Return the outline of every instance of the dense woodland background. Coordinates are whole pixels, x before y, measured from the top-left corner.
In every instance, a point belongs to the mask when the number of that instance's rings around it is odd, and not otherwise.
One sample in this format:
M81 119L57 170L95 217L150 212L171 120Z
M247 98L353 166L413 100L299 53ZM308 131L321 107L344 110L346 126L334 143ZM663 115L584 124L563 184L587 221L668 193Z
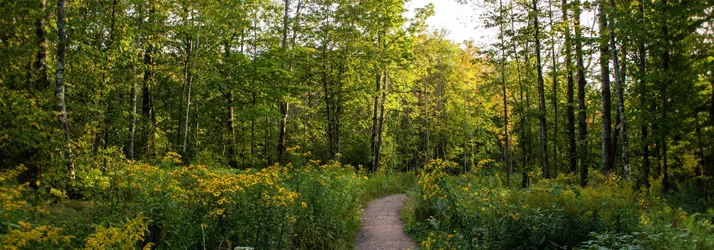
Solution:
M487 9L481 20L500 35L483 49L471 42L457 44L444 38L444 31L429 31L424 22L433 12L432 5L417 9L415 18L405 18L404 1L227 1L114 1L60 1L64 16L57 22L58 6L42 1L7 2L2 5L2 157L4 168L25 164L35 175L56 173L62 163L83 169L101 167L103 158L122 156L132 160L152 161L174 151L182 155L184 162L224 164L234 168L259 167L291 161L287 152L310 155L311 159L337 160L376 171L383 165L399 170L413 169L436 157L462 163L465 171L481 164L514 172L536 172L546 178L569 172L586 172L588 168L617 173L647 186L648 177L664 175L666 183L714 174L714 122L711 38L712 8L708 1L566 1L562 2L486 1L463 6ZM66 117L67 129L57 124L57 116ZM585 10L597 20L580 20Z
M505 176L507 185L526 187L540 180L574 173L573 184L587 186L593 171L622 178L636 189L660 182L665 196L687 189L692 212L711 208L714 191L714 95L713 1L706 0L561 0L491 0L463 2L465 8L479 8L485 13L477 18L497 36L486 44L448 41L445 30L432 30L424 23L434 12L432 4L416 9L414 17L406 18L405 0L286 0L282 1L88 0L30 1L2 1L0 7L0 170L11 170L20 165L28 168L18 178L40 192L63 189L71 199L86 199L87 182L103 172L130 161L159 165L170 156L180 158L179 166L197 165L247 170L314 160L338 162L371 172L419 170L434 158L456 163L449 173L483 170L494 176Z

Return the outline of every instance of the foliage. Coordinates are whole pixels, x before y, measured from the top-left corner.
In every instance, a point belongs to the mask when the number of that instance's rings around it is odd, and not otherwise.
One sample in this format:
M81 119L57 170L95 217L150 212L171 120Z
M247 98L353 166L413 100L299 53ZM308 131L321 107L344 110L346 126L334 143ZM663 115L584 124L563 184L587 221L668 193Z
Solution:
M17 175L26 170L23 166L2 172L2 209L0 214L5 223L0 234L0 240L10 249L82 247L89 249L184 248L213 248L245 246L257 248L324 249L345 249L350 247L359 223L360 209L367 201L385 194L404 191L415 182L415 176L396 173L367 175L357 174L353 167L334 162L323 164L318 161L308 161L303 165L276 165L258 170L211 170L201 165L181 166L175 153L168 153L160 167L142 163L125 162L120 164L115 162L103 171L80 172L78 191L92 200L81 206L91 206L91 216L83 214L77 209L59 210L71 202L57 199L58 204L45 206L41 199L26 198L31 191L26 184L16 184Z
M144 216L139 215L139 216L131 220L127 219L120 227L110 226L106 228L102 226L97 226L95 233L91 234L86 240L85 249L105 249L109 248L114 249L135 249L135 245L143 240L148 230L148 222ZM148 243L141 249L151 249L151 246L155 243Z
M58 19L59 5L42 1L0 1L0 242L3 248L141 248L182 249L252 247L260 249L349 249L361 207L369 199L414 188L404 217L425 248L678 248L679 240L694 249L713 248L710 240L714 187L714 95L713 52L714 2L708 0L596 1L534 1L458 0L480 10L484 41L449 41L447 31L426 25L437 8L433 3L411 9L407 0L232 0L224 1L148 0L67 0L66 18ZM616 73L617 105L606 97L607 70ZM66 46L65 78L55 76L60 48ZM66 20L67 43L60 47L60 20ZM599 114L618 113L614 123ZM69 123L58 126L58 117L66 116ZM52 86L58 79L65 79L65 86ZM58 107L60 92L66 101Z
M68 246L73 236L64 234L63 228L50 225L33 225L33 218L47 213L48 212L44 207L38 206L34 206L26 200L32 190L28 188L29 183L17 184L17 178L22 172L28 169L22 165L15 168L0 172L0 223L0 244L5 249L29 249L37 247L42 247L49 248L59 246Z
M419 187L411 196L407 206L406 219L410 231L425 249L496 249L565 248L582 247L586 249L634 247L641 249L663 249L678 248L684 240L688 249L707 249L714 246L709 236L714 229L711 225L711 215L689 214L681 210L673 209L661 200L661 196L649 195L645 192L635 192L630 184L615 177L605 177L596 172L590 175L591 187L583 188L572 183L578 183L574 176L561 175L555 180L541 180L526 190L505 186L493 176L468 175L456 176L446 175L442 167L428 166L424 169L435 169L436 173L423 171Z

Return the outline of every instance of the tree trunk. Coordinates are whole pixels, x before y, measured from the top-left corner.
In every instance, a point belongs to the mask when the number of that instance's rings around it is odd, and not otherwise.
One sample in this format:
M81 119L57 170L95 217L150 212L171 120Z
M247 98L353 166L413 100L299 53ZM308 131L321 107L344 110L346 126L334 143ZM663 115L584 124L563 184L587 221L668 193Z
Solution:
M226 97L227 99L227 112L228 110L227 125L228 129L230 138L229 137L228 158L228 163L231 168L237 168L238 164L235 158L236 157L235 140L235 134L234 115L234 111L233 107L234 103L233 89L229 89ZM252 154L252 149L251 152Z
M374 172L376 171L376 163L375 165L376 157L375 153L376 149L378 127L378 123L379 101L379 95L381 91L382 74L378 73L375 78L376 86L376 90L374 98L373 114L372 119L372 123L371 146L371 171Z
M520 72L520 66L517 66L518 75L519 79L519 101L521 107L519 111L520 125L520 134L519 143L521 146L521 166L520 166L522 173L522 188L526 188L527 184L527 175L526 171L528 150L526 145L529 139L527 139L526 126L527 119L526 118L524 102L524 88ZM519 64L518 59L516 64Z
M48 69L48 57L49 53L48 48L47 33L45 29L45 22L50 18L49 13L46 8L46 0L40 0L40 7L41 11L46 14L37 19L36 23L37 29L36 31L39 42L39 50L37 54L37 59L34 66L35 69L40 71L40 77L35 84L37 89L42 90L49 88L50 84L49 74Z
M185 35L185 39L188 44L185 44L185 50L186 54L183 61L184 66L183 71L183 77L182 90L180 102L178 109L178 126L176 137L176 146L180 145L184 136L182 128L188 129L188 127L183 127L184 123L183 118L184 110L184 106L186 106L188 111L190 105L185 104L186 95L188 88L190 66L191 56L191 50L192 48L191 43L191 39L189 35ZM184 25L188 23L188 8L184 8L183 19ZM185 159L185 150L182 150L182 155L183 153Z
M522 76L520 68L520 62L518 53L517 48L517 41L512 42L513 54L516 61L516 68L518 80L519 90L519 101L520 105L519 116L520 124L519 128L520 132L519 144L521 147L521 168L522 176L521 187L526 189L528 181L527 179L528 177L526 170L527 165L527 161L528 149L526 145L529 140L526 131L526 106L523 105L524 101L524 85ZM511 29L515 32L515 24L513 9L511 6L510 11ZM510 6L514 5L511 1Z
M285 99L281 98L279 105L279 110L281 114L280 128L278 140L277 155L277 161L280 163L284 163L284 154L286 147L286 138L287 122L289 109L289 105ZM287 50L287 40L288 28L289 12L290 0L284 0L284 8L282 38L282 46L283 50Z
M255 158L256 150L255 152L256 147L255 136L255 119L253 116L251 119L251 168L255 168ZM256 97L255 92L251 92L252 98L252 107L256 107ZM233 129L233 133L235 133L234 131ZM235 151L233 154L235 155Z
M641 126L641 131L642 135L641 139L643 154L643 163L641 171L641 182L648 190L650 186L649 180L650 162L649 147L647 137L648 139L648 128L646 123ZM643 103L645 102L640 102Z
M625 171L621 172L617 169L617 157L619 152L618 150L618 146L620 146L618 143L620 132L620 121L619 117L621 116L620 110L616 107L615 122L614 126L613 128L611 137L612 139L611 149L612 155L611 160L613 164L612 172L616 174L621 175L625 173L623 172ZM616 106L618 105L617 101L616 103L615 102Z
M144 146L144 154L151 155L151 141L150 137L153 133L153 126L152 122L153 110L153 102L150 90L150 85L153 78L153 60L151 54L153 50L153 46L148 44L149 48L145 51L144 60L144 64L146 65L146 69L144 75L144 80L142 88L142 112L144 119Z
M328 149L328 157L333 160L336 158L337 150L337 146L335 142L338 136L336 132L337 128L336 119L337 121L336 112L338 103L335 103L336 95L332 95L328 76L328 55L327 50L329 37L328 37L327 32L323 40L322 59L322 79L323 95L325 104L327 125L327 131L328 139L327 143Z
M525 91L525 103L524 110L526 118L526 142L526 164L531 166L533 139L534 139L532 125L531 106L530 89L528 85L525 85L524 89ZM532 71L530 69L530 53L529 43L525 41L524 50L524 59L525 79L533 79L531 75ZM523 84L526 84L525 80Z
M551 46L552 62L553 85L552 89L553 97L554 119L553 144L553 159L552 163L553 169L553 176L557 176L558 164L558 127L559 123L558 121L559 117L558 102L558 85L557 56L555 48L555 36L553 33ZM549 8L549 25L552 30L553 24L553 15L552 4L550 0L549 0L548 4Z
M714 77L709 78L709 82L711 85L712 95L710 99L709 100L709 122L711 127L712 125L712 134L714 134ZM714 175L714 167L710 167L704 170L705 175ZM714 152L710 152L709 155L714 155ZM714 151L714 147L710 147L713 149L709 151Z
M134 160L134 149L135 139L137 114L137 85L135 77L132 80L131 95L130 99L131 105L130 110L131 114L129 130L129 139L128 146L126 150L126 155L128 160ZM134 70L134 77L136 74L136 66L133 66Z
M668 6L667 0L661 1L662 7L662 29L663 39L665 46L662 63L664 75L664 79L661 85L662 99L662 114L660 122L661 131L660 136L662 137L663 177L662 185L664 194L666 194L670 191L670 186L668 178L668 160L667 153L668 149L667 140L669 135L668 126L666 126L668 115L669 101L668 99L667 88L670 83L670 51L669 44L670 40L668 28L664 13L669 9Z
M263 154L267 159L268 164L271 165L273 164L272 157L267 153L269 153L268 148L269 142L272 136L269 128L271 124L270 117L266 116L265 117L265 122L264 133L265 135L263 144Z
M668 163L667 150L668 152L667 143L668 143L666 139L662 139L662 158L663 156L662 171L663 177L662 184L663 192L664 194L668 194L670 189L668 169Z
M187 76L188 65L185 61L184 64L184 77L182 85L182 89L180 103L178 109L179 109L178 114L178 127L176 137L176 146L180 145L183 135L182 130L184 122L183 119L184 110L186 93L187 91L187 81L188 77Z
M424 88L424 110L425 120L424 118L425 124L425 154L426 162L427 164L431 161L430 154L430 148L429 141L430 137L429 130L429 126L428 105L428 93L427 80L423 78Z
M585 87L587 83L585 77L583 57L582 38L582 34L580 22L581 6L580 2L576 0L576 5L574 9L574 17L575 39L577 63L578 95L578 106L579 133L578 137L580 165L580 182L581 186L586 186L588 181L587 179L588 175L589 159L587 151L587 129L586 116L585 93Z
M342 97L343 99L343 81L342 77L344 73L344 65L341 64L339 70L340 74L340 78L338 81L338 92L336 98L334 110L333 121L334 119L333 125L334 124L333 128L334 132L333 131L334 136L333 140L335 155L335 160L339 161L340 147L340 141L341 121L341 117L343 110Z
M507 91L505 70L506 62L505 47L505 43L504 41L505 37L503 25L504 21L503 12L503 5L502 0L499 0L500 29L501 61L501 80L503 100L504 114L503 120L504 128L504 164L508 163L508 171L509 177L513 172L513 162L514 161L510 160L511 155L508 121ZM466 155L464 152L464 156Z
M134 150L136 127L136 123L138 115L137 112L137 77L138 73L137 66L138 62L132 64L132 82L130 102L131 102L131 108L130 106L131 115L129 131L129 139L128 146L126 150L126 155L129 160L134 160ZM138 6L137 14L138 18L137 30L140 30L143 22L143 17L141 16L142 10L141 5ZM135 40L136 51L139 52L141 48L141 35L137 34L136 41ZM140 57L140 54L137 54L137 62Z
M289 107L287 103L285 102L280 103L279 111L281 112L280 128L278 140L278 144L277 163L285 163L284 155L286 148L286 135L288 112Z
M656 164L654 170L654 177L659 178L662 172L662 145L663 141L661 139L657 139L653 141L654 145L654 156ZM653 135L657 136L656 135L661 132L658 125L659 123L659 119L656 119L652 124L651 130ZM655 106L656 101L653 96L651 107L651 114L655 115L657 111Z
M572 44L570 32L570 28L568 18L568 5L567 0L563 0L562 3L563 21L565 25L565 59L567 75L567 98L568 104L566 113L567 113L568 156L569 160L569 167L570 173L575 173L577 170L577 154L575 130L575 116L574 112L575 108L574 91L574 82L572 68L573 70L572 59Z
M279 110L281 114L280 127L278 143L278 162L284 163L284 154L286 147L286 135L287 123L289 107L288 103L283 100L280 104Z
M115 33L114 33L116 25L116 14L117 10L118 0L112 0L112 6L110 30L109 37L110 35L109 41L107 47L110 50L115 39Z
M57 107L59 114L59 120L60 126L64 134L65 144L65 162L68 176L67 176L70 183L74 182L75 176L75 170L71 145L71 138L69 122L67 118L67 113L65 99L65 56L67 44L67 37L65 25L65 16L66 0L58 0L58 17L57 22L59 42L58 43L58 53L56 69L56 82L55 95L57 99Z
M386 89L388 78L386 72L383 77L382 84L382 94L380 106L380 113L378 129L377 142L374 153L375 157L374 163L374 172L378 171L380 166L381 156L381 150L382 140L384 121L385 106L386 98Z
M148 156L153 156L153 141L151 138L155 130L155 119L153 99L150 86L153 81L154 73L153 65L154 61L152 56L155 46L149 37L149 42L147 42L147 48L144 54L144 61L145 69L142 90L142 113L144 117L143 135L144 143L144 154ZM153 7L149 10L149 22L153 22L155 10L153 6L153 1L150 1L149 5Z
M200 117L199 108L199 101L197 100L193 102L195 103L194 117L195 123L194 136L193 145L196 150L198 150L197 148L199 144L198 142L199 142L200 121L201 121Z
M707 168L708 163L706 159L706 155L704 149L701 132L701 128L699 117L699 113L695 111L695 130L697 137L697 142L700 154L701 161L701 165L697 168L696 173L697 176L703 176Z
M327 143L328 149L328 154L330 159L334 159L335 154L334 150L333 139L334 141L333 134L333 127L334 125L332 121L332 110L329 92L328 85L326 70L326 62L323 62L323 77L322 81L323 89L323 97L324 95L327 123L327 133L328 139Z
M228 129L230 135L228 149L228 165L232 168L237 168L238 166L237 162L235 159L236 154L235 143L235 136L234 113L234 101L233 90L229 80L231 80L230 75L226 75L226 81L229 88L226 95L227 107L227 121L226 125ZM224 47L225 45L225 56L227 60L230 58L231 52L230 42L226 41ZM253 143L251 140L251 156L253 153ZM254 132L251 130L251 134Z
M599 0L598 9L599 31L600 71L602 111L601 115L602 121L602 129L601 133L602 143L602 168L603 174L608 175L612 168L612 139L611 102L609 59L609 50L608 37L605 35L608 33L607 22L607 17L604 11L607 0Z
M627 133L626 114L624 103L624 91L625 71L626 63L623 61L622 70L620 68L617 52L617 48L615 40L614 20L615 22L614 14L616 9L615 0L610 0L609 3L611 11L608 27L609 29L609 35L611 55L616 78L617 98L618 111L617 109L619 122L620 134L622 146L622 156L624 176L627 181L631 181L631 172L629 162L629 141ZM626 54L623 50L623 60Z
M710 107L709 113L710 121L710 126L714 127L714 77L711 77L710 82L711 88Z
M183 160L187 160L187 147L189 139L189 134L190 126L189 128L190 117L191 95L192 82L193 78L191 65L192 63L192 56L193 40L189 39L187 47L187 54L185 74L185 83L187 88L186 95L186 109L185 116L184 137L182 151Z
M640 105L640 111L643 113L650 109L647 106L646 70L646 50L644 40L645 39L641 37L638 42L639 57L638 60L639 73ZM650 168L648 130L648 122L645 120L643 115L639 115L642 117L641 132L641 139L643 154L643 163L640 176L641 182L648 190L650 188L649 177ZM644 2L640 2L639 7L640 21L644 23Z
M107 102L106 109L104 116L104 123L102 127L103 133L103 142L102 149L106 151L108 149L109 145L110 130L114 131L112 124L111 116L114 110L112 100L113 95L111 95L111 91L109 91L106 101ZM104 49L106 54L111 54L113 44L115 37L116 17L117 0L113 0L111 8L111 18L109 32L109 39ZM111 70L107 69L111 64L112 60L110 59L109 64L105 64L103 71L105 72L104 85L108 85L109 81L111 80L112 74ZM103 169L106 169L107 165L107 161L106 157L103 161ZM123 98L123 89L120 89L120 98L124 99ZM102 50L101 43L98 49ZM123 101L124 100L120 100L120 106Z
M547 130L546 125L546 110L545 97L544 82L542 70L540 40L539 35L540 31L538 19L538 9L537 0L532 0L532 6L535 13L534 18L534 27L535 31L534 34L537 66L537 70L539 99L539 120L540 140L541 162L544 178L549 179L550 175L548 152Z

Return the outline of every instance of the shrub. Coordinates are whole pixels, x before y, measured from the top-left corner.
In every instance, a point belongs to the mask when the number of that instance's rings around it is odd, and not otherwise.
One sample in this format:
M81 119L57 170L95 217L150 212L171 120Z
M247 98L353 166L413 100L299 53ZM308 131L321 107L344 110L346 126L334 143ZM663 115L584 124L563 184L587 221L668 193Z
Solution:
M630 183L621 180L616 176L605 177L595 171L591 174L589 187L584 188L570 184L575 177L561 176L553 180L542 180L526 189L511 188L502 185L498 176L480 176L474 175L448 176L444 170L450 164L437 160L424 167L418 190L411 195L406 207L406 219L409 232L413 234L425 249L457 248L478 249L529 249L591 247L604 246L618 249L622 246L642 246L647 249L667 246L676 247L675 239L690 243L694 250L711 248L711 240L705 235L711 235L711 217L699 215L690 215L680 210L672 210L657 196L634 191Z
M415 182L415 175L378 173L370 176L354 172L354 167L342 165L338 162L301 161L299 165L276 165L260 169L230 170L199 165L181 166L180 156L169 152L158 165L136 162L111 160L102 170L88 166L79 166L74 188L86 201L67 200L64 190L52 187L47 194L35 196L36 191L16 182L17 176L25 170L23 166L0 173L0 218L4 223L0 229L0 241L5 248L29 249L40 248L134 249L139 248L182 249L251 247L255 249L346 249L351 247L359 222L361 207L370 199L392 192L402 192ZM55 197L49 205L42 196Z

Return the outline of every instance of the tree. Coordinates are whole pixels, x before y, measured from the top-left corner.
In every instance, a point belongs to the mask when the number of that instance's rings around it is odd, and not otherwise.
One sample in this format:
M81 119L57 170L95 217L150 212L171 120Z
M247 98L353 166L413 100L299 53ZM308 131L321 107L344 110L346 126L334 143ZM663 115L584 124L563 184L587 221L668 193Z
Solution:
M567 79L567 100L568 104L566 114L567 112L567 124L568 146L569 169L570 173L575 173L577 170L577 150L575 132L575 117L574 112L576 104L574 98L574 87L572 57L572 40L570 30L570 25L568 19L568 5L567 0L562 0L562 6L563 20L565 27L565 59Z
M70 183L74 181L75 177L75 169L72 151L72 143L69 123L67 119L67 111L65 99L65 56L67 44L67 38L65 20L66 0L58 0L57 20L58 36L59 37L58 46L56 70L56 80L55 95L57 99L57 109L59 113L59 123L64 135L65 145L65 158L66 170L68 175L68 179Z
M503 13L505 11L502 0L499 0L499 13L497 22L499 25L499 35L501 56L500 67L500 76L502 88L503 108L504 149L504 163L509 165L508 170L509 175L513 173L513 161L511 157L511 153L509 133L508 112L507 94L506 77L505 71L506 65L506 50L504 29L505 19Z
M142 145L144 154L150 156L154 156L153 140L151 138L156 130L156 117L153 98L151 90L151 86L153 83L155 71L154 70L154 59L153 55L156 51L155 50L157 42L154 38L157 34L151 34L146 37L143 62L145 68L144 69L142 89L142 108L143 126ZM150 32L157 32L156 11L157 13L156 4L153 0L148 2L150 7L147 23L149 27L146 29Z
M281 100L278 104L279 111L281 115L279 134L278 141L278 156L277 158L280 163L284 162L284 156L286 145L287 122L289 110L289 103L285 100ZM288 29L290 6L290 0L284 0L284 12L283 16L282 39L281 46L283 50L288 50Z
M404 0L354 2L349 0L217 1L153 0L146 2L112 0L66 3L56 39L48 20L54 14L40 1L4 3L0 11L0 84L0 105L7 108L0 113L0 161L5 165L25 164L40 178L60 161L63 171L76 164L77 177L112 166L124 156L132 162L158 162L169 152L179 152L183 164L200 164L245 169L292 162L296 166L309 159L365 166L370 170L414 170L436 158L462 164L455 172L483 169L507 174L509 185L512 173L521 172L521 186L559 174L559 164L566 164L569 173L579 172L581 185L587 185L590 168L595 168L594 154L603 152L602 170L649 187L649 177L662 178L668 191L696 176L711 175L713 133L711 36L712 10L710 0L613 1L505 1L485 0L472 6L484 7L485 28L495 31L493 43L483 47L473 41L451 42L445 30L430 30L425 19L434 12L433 4L417 9L414 18L407 18ZM56 111L63 137L60 146L51 136L57 127L44 125ZM55 81L56 97L47 96L48 81ZM610 121L610 104L616 105L616 121ZM600 80L600 88L586 85L589 78ZM599 102L602 108L588 113L587 107ZM57 64L48 60L49 54L57 52ZM591 22L600 24L597 31L585 26ZM595 10L595 19L585 14Z
M374 66L375 83L374 102L372 120L372 136L371 141L372 147L372 171L376 172L379 168L381 161L381 152L385 113L385 106L388 89L387 90L389 80L388 76L389 68L396 61L400 51L404 47L398 46L400 42L406 34L401 28L406 21L399 13L404 12L404 2L399 0L376 3L373 8L374 18L373 30L376 41L373 49L376 62Z
M35 63L35 69L40 71L40 76L35 85L36 88L41 90L50 87L50 82L48 70L48 58L49 52L46 28L45 27L45 23L50 17L50 13L46 9L46 0L40 0L40 10L46 15L41 15L36 22L37 31L37 35L39 42L39 49L37 53L37 59Z
M128 140L128 144L125 153L126 157L131 160L135 160L135 138L137 118L139 116L137 112L137 98L138 94L137 89L138 65L138 61L140 57L140 53L142 45L141 42L141 35L136 34L135 43L135 51L136 55L133 57L132 64L132 75L130 95L130 120ZM143 22L143 18L142 14L143 10L143 5L137 5L136 18L136 26L137 30L141 30Z
M624 70L620 70L620 66L617 52L617 48L615 38L615 17L616 9L615 0L609 0L609 6L611 11L608 24L609 39L610 51L616 78L617 104L619 124L622 143L622 155L624 175L627 181L631 181L631 174L629 162L629 157L628 153L629 149L629 142L627 132L627 126L626 115L624 105L624 78L625 74Z
M578 128L579 130L578 141L580 150L579 154L580 162L580 183L582 187L587 185L588 168L589 160L586 152L587 148L586 142L587 132L585 96L585 87L587 83L585 78L585 74L582 43L583 43L581 27L580 23L581 5L580 0L576 0L574 8L574 18L575 40L577 66L578 92L578 106L579 110L578 115L579 124Z
M184 96L186 99L185 118L184 120L185 122L183 139L182 154L184 157L187 156L187 149L189 137L189 124L190 118L191 96L191 90L193 82L193 71L192 67L194 63L192 60L192 56L195 52L194 51L194 40L191 36L193 34L186 34L185 47L184 74L183 92L182 94L180 110L183 108L184 100ZM189 9L188 7L184 7L186 13L184 17L184 22L187 22ZM181 119L179 119L178 134L181 135Z
M553 13L552 4L550 0L548 1L549 11L549 24L551 31L550 31L552 39L551 40L551 49L552 69L553 83L552 88L553 100L554 118L553 125L554 123L553 134L553 175L557 176L558 162L558 135L559 131L558 127L559 123L558 94L558 76L557 63L558 57L556 52L555 45L557 43L555 35L555 29L553 23Z
M608 32L607 16L605 12L605 5L608 3L604 0L599 0L598 7L599 34L600 70L600 75L602 106L602 110L601 114L602 120L602 171L607 175L611 171L614 162L612 158L612 137L611 106L610 75L609 64L610 58Z
M539 118L540 140L541 162L544 178L548 179L550 176L548 157L548 147L546 121L546 111L545 96L544 83L541 60L540 36L539 38L540 29L538 19L538 5L537 0L533 0L532 3L533 12L534 12L533 16L534 34L535 44L538 81L539 103Z

